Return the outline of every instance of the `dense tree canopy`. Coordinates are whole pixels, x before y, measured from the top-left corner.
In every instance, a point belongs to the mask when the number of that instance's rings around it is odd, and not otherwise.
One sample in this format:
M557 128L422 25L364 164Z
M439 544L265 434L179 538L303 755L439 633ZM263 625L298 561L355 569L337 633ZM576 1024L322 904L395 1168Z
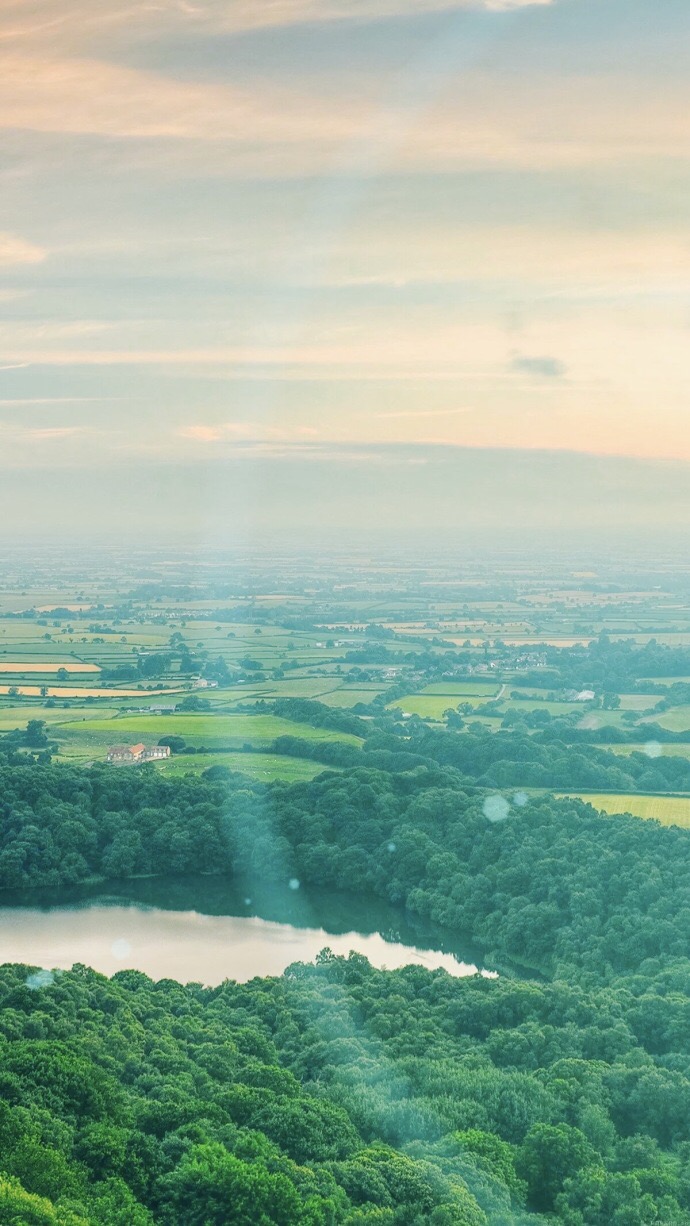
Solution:
M400 1226L519 1226L538 1215L573 1226L677 1226L690 1218L690 832L624 816L604 818L583 802L521 792L524 784L645 787L652 762L638 754L623 761L588 745L584 752L544 733L409 730L403 738L388 717L368 728L364 750L335 742L308 749L332 767L308 783L263 785L218 765L201 777L164 778L153 769L74 768L49 762L37 729L8 741L0 761L0 890L50 888L146 875L219 874L256 882L297 880L384 898L452 936L471 935L501 972L499 979L458 979L412 966L393 973L376 971L358 954L342 960L325 951L314 966L293 965L283 977L207 988L121 972L110 981L83 966L53 977L24 966L0 969L0 1221L27 1226L212 1226L217 1223ZM667 758L662 768L664 785L684 782L685 760ZM289 738L293 754L306 744Z
M688 976L689 965L679 966L651 996L632 980L589 991L573 987L479 978L459 979L413 967L392 973L375 971L359 954L342 960L324 951L314 967L296 964L281 978L203 989L123 971L109 980L80 966L65 974L37 976L29 967L5 967L0 974L0 1138L4 1174L0 1179L0 1221L68 1226L180 1226L220 1224L369 1223L481 1226L522 1223L528 1210L554 1214L563 1222L678 1223L690 1214L690 1042L687 1029L678 1028L673 1061L649 1053L639 1034L642 1012Z

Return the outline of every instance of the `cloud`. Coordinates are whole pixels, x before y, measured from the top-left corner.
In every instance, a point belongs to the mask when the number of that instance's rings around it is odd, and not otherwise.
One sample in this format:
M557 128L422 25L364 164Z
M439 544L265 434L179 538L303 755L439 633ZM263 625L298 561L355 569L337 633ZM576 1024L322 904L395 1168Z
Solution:
M176 437L212 445L219 456L288 458L299 457L309 460L336 459L340 461L360 463L368 462L391 463L393 457L385 447L373 446L367 441L320 437L318 431L307 427L281 428L257 422L225 423L219 426L191 426L178 429ZM208 451L203 451L203 458L209 455Z
M14 397L10 398L0 397L0 409L12 407L58 405L69 405L87 403L99 403L112 402L123 398L118 397L104 396L63 396L59 397ZM0 367L0 370L25 368L24 364L6 367Z
M262 80L243 86L175 77L108 61L106 48L94 48L91 56L75 56L58 49L16 47L0 44L0 129L126 139L145 143L139 154L150 166L167 158L178 173L190 173L189 158L205 173L288 177L321 173L365 179L384 170L423 172L479 167L560 168L633 163L641 157L681 159L690 145L690 91L687 81L646 82L620 73L595 76L534 72L515 80L508 71L481 71L472 63L420 81L413 74L410 95L386 96L386 86L371 76L335 78L326 89L318 72L288 86Z
M567 366L557 358L547 356L539 357L518 356L511 360L510 369L518 373L532 374L550 379L563 379L567 373Z
M244 362L277 365L290 359L287 352L219 348L215 349L182 349L176 346L168 349L114 349L107 350L85 349L56 349L46 346L39 348L26 348L22 346L16 348L17 365L92 366L157 366L236 365ZM3 342L3 351L7 353L9 346ZM9 355L14 358L15 350Z
M252 90L221 85L181 82L160 74L132 69L101 60L7 53L0 52L0 128L143 139L160 138L244 144L259 142L269 146L274 142L325 142L325 148L340 138L349 136L358 117L355 109L344 116L335 103L314 108L314 99L268 87Z
M179 438L195 442L210 443L220 441L223 437L223 432L221 428L213 426L201 425L192 425L181 428L177 431Z
M239 421L237 422L225 422L211 425L203 424L196 424L180 427L176 433L179 438L195 442L211 444L220 442L242 444L284 444L303 446L306 440L314 440L319 434L314 428L297 425L288 429L261 422Z
M328 58L294 77L291 89L275 83L284 70L245 86L203 79L203 49L218 32L314 21L367 20L476 9L495 12L500 30L501 14L547 5L547 0L347 0L208 0L202 3L71 0L44 0L31 4L32 20L26 20L26 0L5 0L0 38L0 128L11 130L123 138L151 143L137 152L151 164L166 158L184 174L193 158L208 173L296 176L324 172L366 177L388 169L418 172L482 166L539 168L630 163L641 157L681 159L690 145L690 91L687 80L618 69L595 73L550 69L549 44L543 48L540 65L522 69L508 57L509 39L497 40L495 62L468 50L458 34L441 72L435 61L411 63L407 74L364 72L358 63L328 75ZM150 49L160 64L159 44L176 35L198 40L181 77L131 66L132 62L146 63ZM136 48L136 58L125 65L127 43Z
M26 0L5 0L3 29L0 38L10 44L64 46L77 50L114 38L124 41L133 41L148 34L177 30L191 33L234 32L286 27L308 23L358 22L377 21L388 18L425 16L436 13L470 10L504 13L551 4L554 0L206 0L191 4L183 0L162 0L158 3L124 0L108 0L108 4L95 4L90 0L34 0L31 6L31 19L26 18Z
M45 249L18 236L7 232L0 232L0 267L6 267L37 264L43 261L47 255Z
M336 287L365 274L382 282L405 277L410 284L467 282L510 285L519 282L521 296L528 285L544 295L588 298L594 291L607 296L627 292L637 296L654 287L686 293L690 277L690 247L687 230L674 227L587 228L583 226L532 224L468 224L449 222L445 216L431 217L429 225L421 226L401 207L382 222L376 213L334 237L331 251L319 256L323 279ZM263 251L255 258L264 259Z
M99 320L74 320L62 322L48 321L38 323L10 320L0 321L0 346L6 351L15 345L54 340L68 340L86 338L99 335L108 330L111 326L108 322Z
M379 419L401 419L405 418L414 419L434 418L443 417L452 417L462 415L472 411L469 407L455 407L453 408L406 410L383 412L377 413L375 416Z
M48 441L65 439L74 437L74 436L85 432L79 427L68 427L41 427L31 428L26 431L26 435L33 441Z
M396 166L442 166L504 165L535 169L634 164L640 157L685 159L690 135L689 92L687 80L672 78L662 80L620 70L602 73L552 72L542 67L522 76L509 71L507 64L503 71L470 68L451 74L420 121L401 134L394 156Z
M314 22L327 22L348 20L365 21L376 21L386 18L424 16L437 12L449 12L465 10L504 12L550 4L553 0L276 0L271 4L260 5L253 0L237 0L231 7L223 0L198 6L191 18L217 20L224 28L239 29L266 26L282 26Z

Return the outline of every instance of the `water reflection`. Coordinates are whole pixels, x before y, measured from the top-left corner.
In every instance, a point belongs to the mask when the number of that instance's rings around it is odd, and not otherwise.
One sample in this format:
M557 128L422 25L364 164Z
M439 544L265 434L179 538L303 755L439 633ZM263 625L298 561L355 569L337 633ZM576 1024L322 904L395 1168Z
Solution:
M3 895L3 901L12 905L0 907L0 959L51 968L68 968L78 961L109 975L124 967L140 969L155 979L164 977L215 984L229 977L243 982L256 976L281 974L292 961L310 961L326 946L337 954L362 953L377 967L397 968L411 963L433 968L442 967L455 976L477 973L477 955L468 944L457 949L385 902L319 890L265 889L219 878L189 878L185 879L130 881L107 888L81 888L56 894L29 892Z

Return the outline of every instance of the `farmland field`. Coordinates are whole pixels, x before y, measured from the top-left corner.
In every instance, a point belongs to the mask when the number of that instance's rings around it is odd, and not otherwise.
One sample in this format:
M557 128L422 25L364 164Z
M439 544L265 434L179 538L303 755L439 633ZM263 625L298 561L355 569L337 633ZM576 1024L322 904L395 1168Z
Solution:
M359 688L352 688L344 686L337 689L333 689L318 695L318 700L326 706L349 708L359 703L368 705L383 691L381 687Z
M690 704L643 717L659 700L636 675L607 688L621 700L615 710L602 709L606 686L582 664L560 676L559 658L547 644L595 643L602 634L636 643L677 642L690 635L690 612L672 592L660 602L659 589L599 590L592 577L569 574L560 586L517 567L498 596L493 577L476 573L453 592L456 581L439 571L430 586L402 573L394 590L378 568L357 569L354 582L324 582L318 568L289 591L261 578L255 590L245 574L234 590L212 567L202 576L203 567L176 577L165 567L142 578L67 581L53 589L40 582L0 596L0 730L24 729L28 718L43 719L60 757L82 762L102 759L111 743L140 739L152 744L167 733L179 734L193 746L204 745L210 759L221 749L264 746L281 733L313 740L349 741L343 734L276 718L271 704L281 700L308 699L332 710L353 708L382 696L381 709L369 722L373 730L382 719L402 737L408 735L396 713L404 711L438 726L446 711L467 703L466 725L478 722L492 733L501 732L503 715L514 712L505 734L541 738L550 720L559 720L558 737L566 744L581 740L579 733L608 726L635 728L635 746L611 745L618 756L629 754L656 736L645 720L675 730L690 729ZM145 710L168 700L172 704L196 702L202 709L165 715ZM663 745L662 757L690 758L690 746ZM596 699L590 704L564 700L580 689L593 689ZM678 677L660 677L668 685L689 675L687 657L677 657ZM103 684L98 673L125 665L112 684ZM648 671L653 677L664 670L650 652ZM483 704L495 701L492 716L480 714ZM175 772L184 767L177 759L164 769ZM570 663L583 659L579 649Z
M244 753L177 755L153 764L155 770L167 776L178 776L190 773L198 774L214 766L221 766L264 782L279 780L287 782L308 781L327 769L334 769L308 759L287 757L283 755L244 752ZM139 769L125 767L121 769Z
M6 662L0 658L0 674L6 673L10 674L19 673L38 673L53 674L62 669L69 673L81 674L101 672L100 667L92 663L69 661L23 662Z
M180 688L150 689L107 688L56 686L46 685L46 697L69 699L67 698L113 698L136 697L140 699L169 695L178 695L182 692ZM0 695L19 695L27 697L41 697L43 686L35 685L15 684L11 685L3 684L0 688Z
M442 720L445 710L456 708L459 703L466 702L473 707L478 707L489 700L489 696L485 697L413 694L394 700L389 706L393 708L400 708L404 712L418 715L423 718Z
M599 794L579 792L569 794L580 798L598 809L610 814L630 813L634 816L648 820L653 819L666 826L674 825L690 829L690 797L679 797L636 794ZM567 794L559 793L559 798Z
M518 711L537 711L548 712L552 717L574 713L579 713L584 716L588 713L587 704L580 702L550 701L532 698L522 699L523 698L514 699L508 696L504 700L504 705ZM610 722L609 717L611 713L605 712L600 716Z
M468 681L448 681L433 683L420 691L421 696L432 695L442 695L459 700L469 697L481 697L487 700L496 696L500 688L499 684L493 679L482 681L474 680Z
M600 749L616 754L626 756L634 752L643 753L651 759L659 757L690 757L690 743L654 743L650 753L650 741L645 743L600 745Z
M643 683L651 683L659 685L668 686L678 683L690 683L690 676L683 675L681 676L675 676L657 677L645 678Z
M60 707L49 709L38 706L33 708L27 705L12 705L10 706L0 706L0 733L25 727L28 719L34 715L38 716L49 728L78 721L82 723L85 717L82 709L75 709L67 711ZM103 712L103 717L109 719L112 715L112 708L99 705L95 703L88 706L88 718L93 719L99 712Z
M654 707L660 700L660 695L630 694L621 694L621 709L626 710L642 711Z
M677 732L690 730L690 705L681 705L665 712L655 714L650 718L650 722L657 723L660 727ZM644 727L644 720L641 726Z
M110 745L143 742L148 745L156 744L162 736L177 735L195 747L203 746L210 752L231 748L240 748L244 745L268 745L279 736L290 736L315 741L343 742L353 745L361 743L354 736L283 719L271 715L221 714L140 715L77 721L50 730L58 739L61 757L82 761L105 757Z

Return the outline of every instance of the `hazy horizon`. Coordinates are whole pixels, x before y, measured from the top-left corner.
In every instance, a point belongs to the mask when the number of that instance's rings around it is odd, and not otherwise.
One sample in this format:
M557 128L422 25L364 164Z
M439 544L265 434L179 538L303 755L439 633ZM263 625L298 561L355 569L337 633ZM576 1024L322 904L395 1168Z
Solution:
M268 456L215 459L202 464L134 462L94 468L5 470L0 486L0 539L53 539L55 543L116 542L127 536L138 546L181 543L201 549L280 545L310 548L364 544L385 548L471 547L474 541L498 550L502 541L530 549L536 540L606 551L619 543L642 554L653 544L685 548L685 526L690 520L690 489L686 464L577 454L510 450L390 446L346 450L341 457Z

